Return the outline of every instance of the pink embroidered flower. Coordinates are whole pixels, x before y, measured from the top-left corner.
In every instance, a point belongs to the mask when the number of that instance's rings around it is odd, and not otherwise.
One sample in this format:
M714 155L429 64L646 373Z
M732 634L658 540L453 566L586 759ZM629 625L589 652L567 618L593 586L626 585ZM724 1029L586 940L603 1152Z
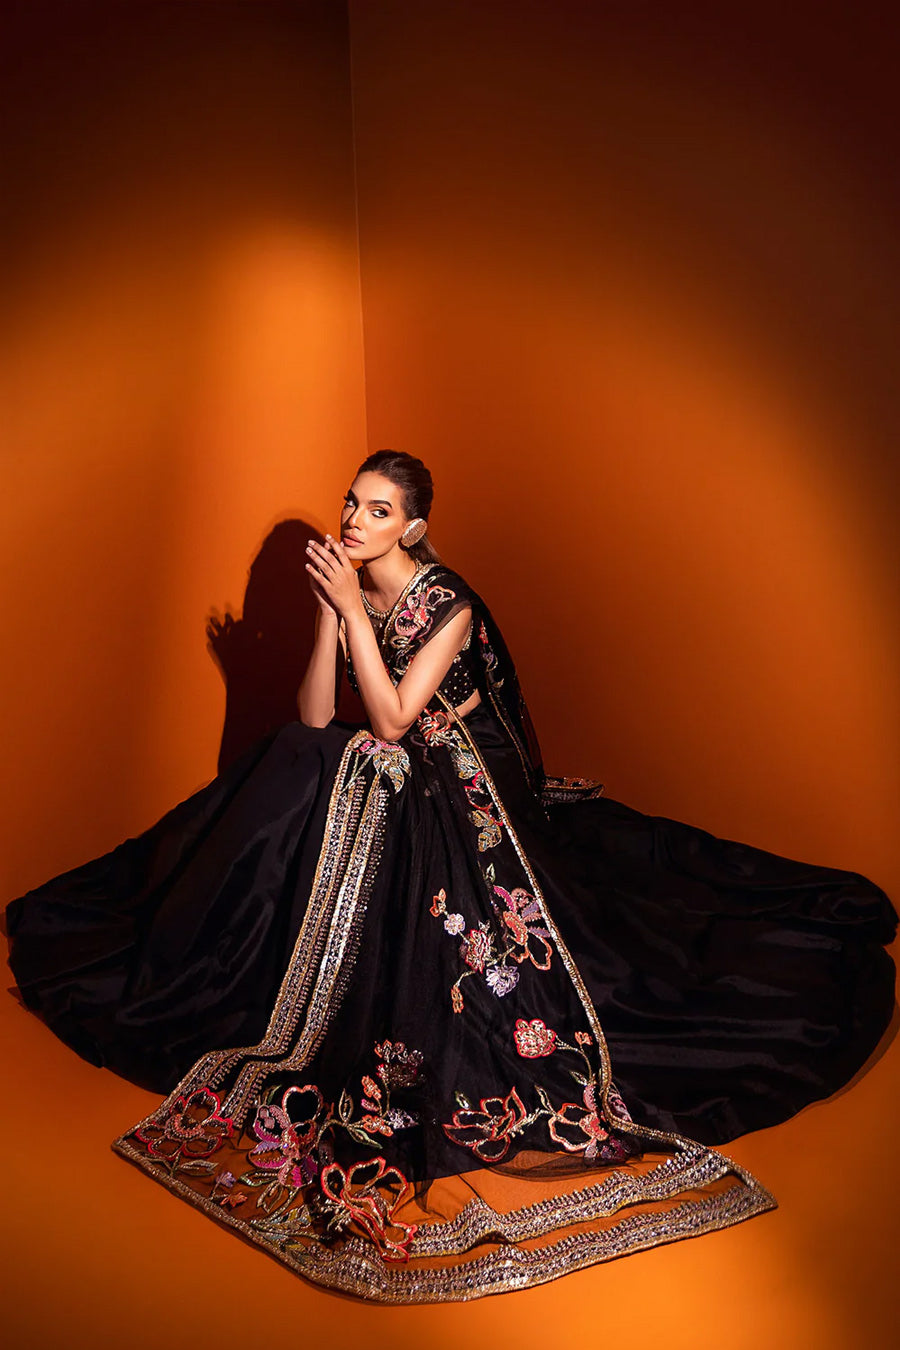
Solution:
M320 1182L323 1194L343 1215L372 1240L385 1262L408 1262L410 1244L419 1226L415 1224L404 1224L394 1217L405 1200L410 1189L408 1181L396 1167L389 1167L382 1156L374 1160L355 1164L346 1171L336 1163L329 1164L322 1172Z
M179 1097L164 1121L152 1121L135 1131L135 1137L146 1145L149 1153L158 1157L170 1159L180 1156L186 1159L201 1159L209 1157L233 1134L233 1119L220 1115L221 1101L218 1095L205 1086L195 1090L189 1097Z
M530 1058L546 1057L553 1053L556 1047L557 1033L546 1026L542 1019L534 1019L529 1022L521 1018L516 1021L514 1034L517 1050L520 1056Z
M582 1031L580 1031L575 1033L575 1038L577 1045L586 1046L592 1044L592 1039L591 1035Z
M499 1097L483 1099L479 1102L480 1109L463 1108L455 1112L449 1125L443 1124L444 1131L453 1142L469 1148L483 1161L496 1162L505 1156L509 1149L511 1140L522 1128L527 1118L527 1111L514 1087L504 1099Z
M248 1154L248 1160L256 1167L265 1171L277 1171L277 1181L284 1186L301 1187L309 1178L309 1157L316 1142L319 1120L324 1108L324 1100L318 1088L313 1085L289 1088L283 1095L280 1104L263 1104L258 1108L252 1126L253 1133L259 1141ZM288 1112L289 1103L294 1113L294 1119Z
M394 624L396 634L407 641L416 635L425 633L433 621L433 611L442 601L455 599L455 592L445 587L424 583L408 595L403 609L397 617Z
M587 1084L583 1094L583 1106L573 1103L565 1103L550 1117L549 1130L550 1136L568 1152L581 1153L588 1159L597 1157L600 1151L599 1145L609 1139L609 1133L597 1114L595 1089L593 1084Z
M464 931L465 925L465 919L460 913L453 913L447 915L444 921L444 928L446 932L452 935L456 935Z
M479 928L470 930L461 944L461 952L464 962L477 972L482 972L491 955L491 938L489 933Z

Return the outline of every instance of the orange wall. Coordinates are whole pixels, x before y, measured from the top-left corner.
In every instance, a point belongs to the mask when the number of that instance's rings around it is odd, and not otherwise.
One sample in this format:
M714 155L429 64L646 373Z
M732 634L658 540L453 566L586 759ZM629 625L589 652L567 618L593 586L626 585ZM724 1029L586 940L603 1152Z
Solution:
M5 711L2 823L3 890L8 897L135 834L214 774L225 702L222 678L207 649L204 622L211 607L240 609L249 565L275 519L298 514L318 525L331 524L347 470L366 450L346 6L333 0L287 5L78 4L24 6L4 34L0 94L10 142L4 149L4 231L0 253L0 401L3 405L4 489L0 502L5 654L0 670Z
M446 558L482 590L509 634L551 770L602 776L612 796L792 855L863 870L898 889L897 752L896 460L890 460L899 406L888 368L895 352L888 193L896 147L890 31L863 8L839 20L802 7L585 3L351 0L369 440L420 453L434 469L438 491L433 533Z

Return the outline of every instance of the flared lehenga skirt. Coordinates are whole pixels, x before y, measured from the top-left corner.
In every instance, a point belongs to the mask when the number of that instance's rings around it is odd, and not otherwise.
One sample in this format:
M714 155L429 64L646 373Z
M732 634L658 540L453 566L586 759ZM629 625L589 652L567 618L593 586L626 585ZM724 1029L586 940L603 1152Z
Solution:
M9 908L13 967L27 1003L84 1056L170 1095L149 1117L115 1141L115 1149L183 1197L322 1286L387 1302L453 1301L534 1284L597 1261L728 1226L772 1207L774 1200L753 1177L707 1144L783 1118L847 1080L881 1034L892 1007L893 969L881 946L891 936L893 910L865 879L806 866L634 812L572 784L551 784L541 811L496 717L483 705L466 719L428 719L398 745L334 726L317 732L293 723L256 745L228 770L135 840L23 897ZM809 1029L796 1036L797 1010L805 1010Z

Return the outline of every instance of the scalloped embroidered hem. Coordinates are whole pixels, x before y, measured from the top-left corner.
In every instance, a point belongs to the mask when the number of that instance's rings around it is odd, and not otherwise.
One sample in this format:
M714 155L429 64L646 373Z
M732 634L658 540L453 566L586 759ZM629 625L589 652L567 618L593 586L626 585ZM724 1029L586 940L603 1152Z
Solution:
M170 1172L165 1162L145 1154L124 1136L112 1143L113 1149L180 1196L318 1286L378 1303L411 1304L464 1301L541 1284L577 1270L668 1243L725 1229L776 1207L775 1198L743 1168L718 1152L685 1141L685 1151L641 1171L633 1164L595 1184L564 1193L552 1182L554 1193L532 1204L504 1210L477 1193L478 1187L493 1192L539 1186L534 1180L523 1183L482 1171L434 1181L428 1193L429 1213L412 1201L391 1217L415 1231L402 1261L355 1225L330 1237L314 1230L312 1217L298 1195L295 1223L283 1214L276 1222L246 1217L211 1198L197 1177L186 1180ZM435 1209L474 1192L447 1221L433 1219ZM698 1198L684 1199L685 1191L706 1191Z

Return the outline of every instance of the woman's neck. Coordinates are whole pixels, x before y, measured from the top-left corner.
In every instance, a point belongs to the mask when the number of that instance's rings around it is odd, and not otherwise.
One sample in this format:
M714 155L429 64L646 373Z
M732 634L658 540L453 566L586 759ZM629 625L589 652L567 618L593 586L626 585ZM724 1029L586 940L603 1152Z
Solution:
M419 568L414 560L407 555L399 554L389 555L363 563L363 578L366 595L373 607L384 610L392 607Z

